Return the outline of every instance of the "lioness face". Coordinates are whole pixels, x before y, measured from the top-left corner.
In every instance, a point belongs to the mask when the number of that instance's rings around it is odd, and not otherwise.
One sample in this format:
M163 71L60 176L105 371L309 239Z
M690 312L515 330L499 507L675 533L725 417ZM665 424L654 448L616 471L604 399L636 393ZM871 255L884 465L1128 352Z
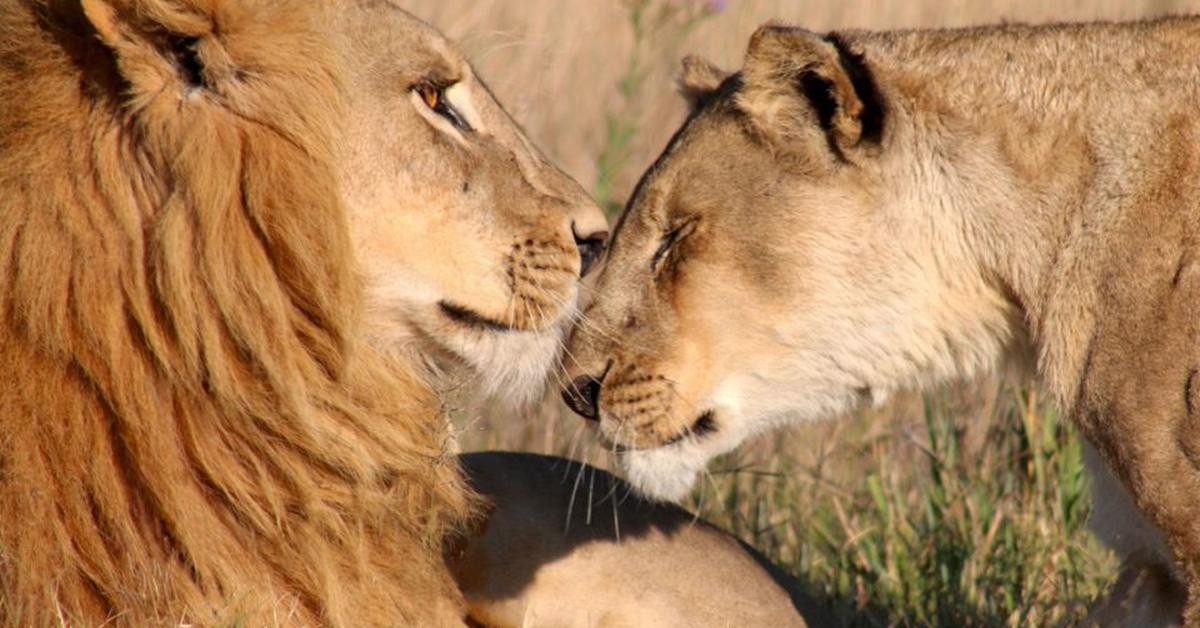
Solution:
M584 415L599 419L601 434L614 445L633 485L653 495L674 500L685 492L710 458L737 445L742 439L803 406L808 414L842 404L843 389L825 378L841 374L830 367L820 344L843 321L826 316L838 292L834 287L851 252L822 244L835 235L847 236L867 199L822 184L824 175L814 172L779 172L773 152L752 137L735 103L736 78L725 85L727 94L694 117L644 179L613 234L612 246L598 276L596 298L570 342L569 378L576 390L567 395L568 403ZM801 373L808 379L805 398L789 395Z
M603 248L607 234L604 216L575 182L548 162L512 121L459 53L437 32L387 2L361 2L336 10L350 79L346 86L352 105L343 140L346 153L343 181L349 203L351 232L368 284L368 319L383 342L414 345L421 353L471 368L491 391L518 398L538 389L558 354L564 334L575 314L579 282Z
M964 316L964 310L1005 311L973 278L954 279L912 232L920 222L895 218L918 215L922 199L884 183L886 170L904 156L890 152L886 108L869 69L842 43L792 29L764 28L754 37L743 72L730 77L700 62L691 62L683 81L695 104L692 115L644 177L617 226L597 280L596 297L568 345L570 383L563 396L578 413L598 421L602 436L612 443L631 481L644 492L667 499L681 498L710 458L729 450L749 436L785 422L831 416L865 400L882 400L893 387L913 383L924 373L946 377L951 366L931 360L931 347L960 356L959 364L970 364L978 347L966 347L946 319L978 320L1002 330L1007 322L993 314Z

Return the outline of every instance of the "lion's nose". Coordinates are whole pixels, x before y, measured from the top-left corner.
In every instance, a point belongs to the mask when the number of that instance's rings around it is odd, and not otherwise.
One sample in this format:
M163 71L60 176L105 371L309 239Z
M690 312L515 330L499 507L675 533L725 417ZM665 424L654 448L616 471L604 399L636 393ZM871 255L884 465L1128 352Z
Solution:
M599 420L599 401L602 385L603 375L599 378L589 375L584 375L573 380L562 392L563 399L570 408L585 419L595 421Z
M572 229L575 241L580 257L580 277L585 277L594 266L604 252L609 232L603 230L580 234L578 223L573 222Z

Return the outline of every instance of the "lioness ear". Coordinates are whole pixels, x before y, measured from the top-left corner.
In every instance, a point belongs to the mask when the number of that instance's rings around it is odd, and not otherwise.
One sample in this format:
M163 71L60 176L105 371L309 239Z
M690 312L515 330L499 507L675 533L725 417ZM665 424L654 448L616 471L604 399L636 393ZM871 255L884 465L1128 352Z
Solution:
M704 100L717 91L722 83L730 74L704 58L694 55L688 55L682 59L682 69L677 81L679 93L687 102L690 109L694 110L698 108Z
M838 159L844 159L851 151L879 145L882 138L884 119L884 106L871 70L861 54L854 53L843 39L834 34L824 37L803 29L768 24L759 28L751 38L743 72L746 88L740 105L750 114L761 116L766 127L781 130L787 135L797 135L795 126L815 123L826 136L830 148Z
M165 87L176 86L183 94L209 85L212 78L205 62L204 47L215 48L212 17L183 7L183 3L139 2L133 0L81 0L80 4L85 19L95 31L97 39L113 53L118 72L132 89L132 96L157 93Z

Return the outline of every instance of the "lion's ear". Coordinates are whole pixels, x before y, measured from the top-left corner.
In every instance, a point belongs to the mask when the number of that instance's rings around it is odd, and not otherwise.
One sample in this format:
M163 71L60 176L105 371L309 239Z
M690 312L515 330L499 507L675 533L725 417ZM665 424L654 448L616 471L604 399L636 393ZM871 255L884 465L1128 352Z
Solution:
M208 86L211 77L205 62L204 46L214 47L212 17L193 9L189 10L180 3L130 0L81 0L80 4L84 16L100 42L112 52L119 73L134 92L153 93L173 84L184 92Z
M688 55L682 59L682 69L677 80L678 89L681 96L687 101L689 108L693 110L697 109L704 100L717 91L722 83L730 74L704 58L694 55Z
M830 149L840 158L859 148L877 146L883 137L884 105L872 72L862 55L852 51L847 43L835 34L824 37L803 29L768 24L759 28L751 38L743 72L746 89L741 105L750 113L764 116L766 125L785 129L789 126L815 124L826 135Z
M116 8L104 0L81 0L81 6L84 16L95 30L99 39L111 48L120 40Z

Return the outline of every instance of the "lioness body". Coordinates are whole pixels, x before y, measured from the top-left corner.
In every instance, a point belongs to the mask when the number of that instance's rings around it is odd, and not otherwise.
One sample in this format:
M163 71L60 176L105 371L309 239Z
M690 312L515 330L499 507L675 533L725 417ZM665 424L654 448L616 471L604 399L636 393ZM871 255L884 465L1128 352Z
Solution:
M793 627L834 625L820 606L803 594L794 582L751 549L677 506L650 502L630 493L632 488L606 472L568 460L528 454L489 452L463 455L463 465L474 488L490 503L480 535L468 539L450 562L474 620L491 628L518 628L522 626L589 627L729 627L734 626Z
M826 36L769 25L754 35L742 72L731 77L693 61L684 83L697 108L641 185L614 236L587 325L578 329L569 351L580 360L572 404L600 419L605 436L631 448L624 461L636 485L666 497L680 494L708 459L780 421L814 419L886 397L898 388L973 376L1007 356L1033 359L1038 379L1074 417L1112 481L1097 481L1098 529L1132 567L1157 572L1124 609L1130 624L1171 621L1177 581L1189 589L1188 624L1200 622L1200 233L1200 65L1200 19L1182 18L1148 22L881 33L849 32ZM578 394L591 382L598 395Z

